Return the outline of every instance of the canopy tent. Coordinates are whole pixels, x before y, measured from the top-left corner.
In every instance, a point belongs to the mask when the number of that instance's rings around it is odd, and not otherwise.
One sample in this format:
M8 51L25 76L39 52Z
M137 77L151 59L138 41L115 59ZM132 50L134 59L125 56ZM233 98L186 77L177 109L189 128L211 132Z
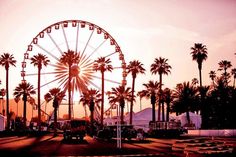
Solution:
M199 129L201 126L202 120L201 115L196 114L192 112L189 112L190 120L190 122L194 124L195 125L195 129ZM181 121L181 126L185 126L187 123L187 118L186 113L187 112L183 113L177 116L176 119Z
M132 121L135 128L141 128L145 130L143 131L148 131L149 127L149 122L152 121L152 108L146 108L138 112L133 114L133 121ZM129 114L127 114L124 119L125 119L126 122L129 123ZM156 119L157 120L158 113L157 109L155 113ZM175 117L176 116L170 115L170 119L174 119ZM162 111L161 114L160 118L162 121ZM164 115L166 119L166 114L164 114Z
M0 114L0 131L1 131L5 130L6 118L6 117Z

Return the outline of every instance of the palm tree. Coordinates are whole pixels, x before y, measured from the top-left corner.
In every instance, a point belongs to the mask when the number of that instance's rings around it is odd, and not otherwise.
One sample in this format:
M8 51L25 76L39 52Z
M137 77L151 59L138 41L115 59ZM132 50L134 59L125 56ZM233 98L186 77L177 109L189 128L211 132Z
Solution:
M210 71L209 74L210 79L211 78L213 85L213 87L215 83L214 82L214 81L216 77L216 72L214 71Z
M235 83L236 75L236 68L234 68L231 70L231 74L232 74L234 80L233 81L233 87L235 87Z
M90 113L91 113L90 117L91 129L91 135L95 134L94 133L94 124L93 126L94 120L94 111L95 107L100 108L100 106L98 105L101 101L101 95L98 90L92 89L87 90L89 91L83 92L83 94L81 96L80 102L84 103L82 104L84 105L88 105L89 107Z
M140 91L137 93L137 95L140 99L140 112L142 109L142 101L141 103L143 96L144 98L146 94L144 90Z
M54 136L58 135L57 134L57 110L59 106L65 95L65 93L63 90L62 92L60 88L53 88L49 90L49 92L44 95L44 98L47 103L51 101L52 100L53 100L54 116Z
M192 53L191 51L192 59L198 63L199 75L200 83L200 87L202 87L202 73L201 75L202 65L203 61L207 59L207 50L206 45L204 45L201 43L196 43L195 42L194 47L191 47Z
M63 54L60 59L60 63L64 64L64 65L68 66L68 71L69 75L68 80L68 114L70 120L71 118L71 82L72 76L71 69L74 64L78 64L80 58L78 53L71 50L69 50Z
M224 71L222 75L224 78L225 83L228 84L227 81L228 83L229 73L227 73L227 69L231 67L232 67L232 66L231 62L226 60L223 60L218 63L219 67L218 71Z
M143 96L144 94L146 98L150 98L151 99L152 109L152 121L155 122L156 120L155 110L156 100L156 96L157 96L160 84L157 81L153 82L155 81L150 81L147 83L142 85L146 88L144 90L140 91Z
M127 71L128 75L130 72L132 76L132 99L134 99L134 95L135 81L136 78L138 73L145 74L145 69L143 68L143 64L137 60L133 60L135 61L130 61L129 65L127 67ZM130 108L130 123L132 126L132 119L133 105L133 101L131 101Z
M9 67L11 66L15 66L16 62L16 61L13 56L13 55L8 53L4 53L4 54L0 56L0 65L5 67L6 73L6 109L7 113L6 111L7 117L7 127L5 128L9 129L10 125L9 112Z
M192 85L195 86L199 83L197 79L198 78L193 78L192 81Z
M102 76L102 91L101 95L102 93L101 109L101 127L103 127L103 122L104 106L104 74L106 71L110 71L110 73L113 69L112 65L110 64L111 62L112 61L108 58L107 60L105 57L102 57L98 58L98 59L94 61L93 69L96 71L100 71Z
M132 88L128 87L126 88L123 86L118 86L120 87L112 88L111 93L109 97L109 103L112 104L119 103L119 104L121 108L121 124L124 124L124 114L125 100L130 102L131 100L132 102L132 98L131 94L132 96L130 89Z
M15 98L17 97L21 97L22 95L22 99L24 103L23 112L23 117L24 125L26 128L26 111L27 113L26 103L28 99L27 98L32 96L30 95L36 94L35 90L34 89L33 85L32 85L29 83L23 82L21 83L14 89L14 93L13 94Z
M18 117L18 104L20 100L20 97L15 97L14 100L17 104L17 113L16 113Z
M197 88L193 86L188 82L185 82L181 84L177 84L176 88L175 89L173 94L174 98L173 104L175 107L175 109L180 109L175 111L176 112L177 112L181 113L186 112L186 114L188 123L189 125L190 121L189 111L193 111L195 108L195 107L197 100L198 93Z
M34 98L30 96L30 98L29 96L27 100L32 107L32 113L31 120L33 118L33 114L34 106L36 106L35 99Z
M164 96L164 101L167 105L166 114L166 120L168 123L169 119L170 107L170 103L173 101L172 90L168 89L170 88L165 88L163 92Z
M158 106L159 107L158 112L158 121L160 121L160 113L162 98L161 100L162 96L162 75L165 74L163 75L168 75L169 72L170 74L170 70L172 67L166 62L169 60L161 57L158 58L155 58L154 62L151 66L151 70L149 70L153 73L151 74L156 74L158 73L160 78L159 95L160 93L159 97L159 101ZM164 122L164 104L162 104L162 119Z
M47 56L39 53L36 55L34 55L31 59L30 57L31 63L32 64L38 68L38 123L39 131L41 131L41 108L40 95L40 91L41 87L40 89L41 83L40 85L41 81L40 83L41 78L40 80L42 66L47 66L50 61L47 58Z

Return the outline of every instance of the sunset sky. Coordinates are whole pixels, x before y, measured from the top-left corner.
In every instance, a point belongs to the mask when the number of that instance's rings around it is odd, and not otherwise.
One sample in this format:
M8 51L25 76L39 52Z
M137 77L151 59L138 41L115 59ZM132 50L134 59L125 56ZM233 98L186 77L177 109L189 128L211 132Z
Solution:
M135 59L141 61L146 69L146 75L138 75L136 85L136 91L142 90L142 84L152 80L158 80L159 76L151 75L150 70L150 66L156 57L163 57L168 59L168 63L172 66L171 74L163 77L164 87L174 88L176 84L185 81L190 81L194 78L198 78L198 74L197 63L192 61L190 47L199 42L205 44L208 50L208 58L203 64L203 85L210 85L209 70L218 70L218 63L222 60L230 60L235 69L236 63L236 33L236 0L203 0L199 1L191 0L96 0L57 0L53 1L45 0L0 0L0 54L7 52L14 54L17 61L17 67L10 67L10 97L12 97L13 90L21 80L20 72L24 54L28 45L39 32L48 26L56 22L73 19L89 21L103 28L113 36L120 46L125 56L126 63ZM0 78L2 81L0 88L5 88L5 69L0 66ZM131 86L131 76L127 76L128 86ZM135 111L139 111L139 106L136 104ZM148 103L142 108L152 106ZM216 73L220 76L220 71Z

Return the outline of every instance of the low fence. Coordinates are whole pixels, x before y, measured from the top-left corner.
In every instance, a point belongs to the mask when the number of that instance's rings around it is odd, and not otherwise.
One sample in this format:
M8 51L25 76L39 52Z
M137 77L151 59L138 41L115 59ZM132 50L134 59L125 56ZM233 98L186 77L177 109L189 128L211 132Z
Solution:
M223 129L219 130L188 130L188 135L195 136L218 136L229 137L236 136L236 129Z

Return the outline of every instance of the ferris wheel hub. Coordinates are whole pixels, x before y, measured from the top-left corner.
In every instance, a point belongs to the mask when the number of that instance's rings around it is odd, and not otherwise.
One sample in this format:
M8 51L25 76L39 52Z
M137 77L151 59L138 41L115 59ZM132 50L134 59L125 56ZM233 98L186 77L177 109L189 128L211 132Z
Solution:
M75 77L79 75L80 73L80 69L78 65L74 64L73 66L72 64L71 71L72 77Z

